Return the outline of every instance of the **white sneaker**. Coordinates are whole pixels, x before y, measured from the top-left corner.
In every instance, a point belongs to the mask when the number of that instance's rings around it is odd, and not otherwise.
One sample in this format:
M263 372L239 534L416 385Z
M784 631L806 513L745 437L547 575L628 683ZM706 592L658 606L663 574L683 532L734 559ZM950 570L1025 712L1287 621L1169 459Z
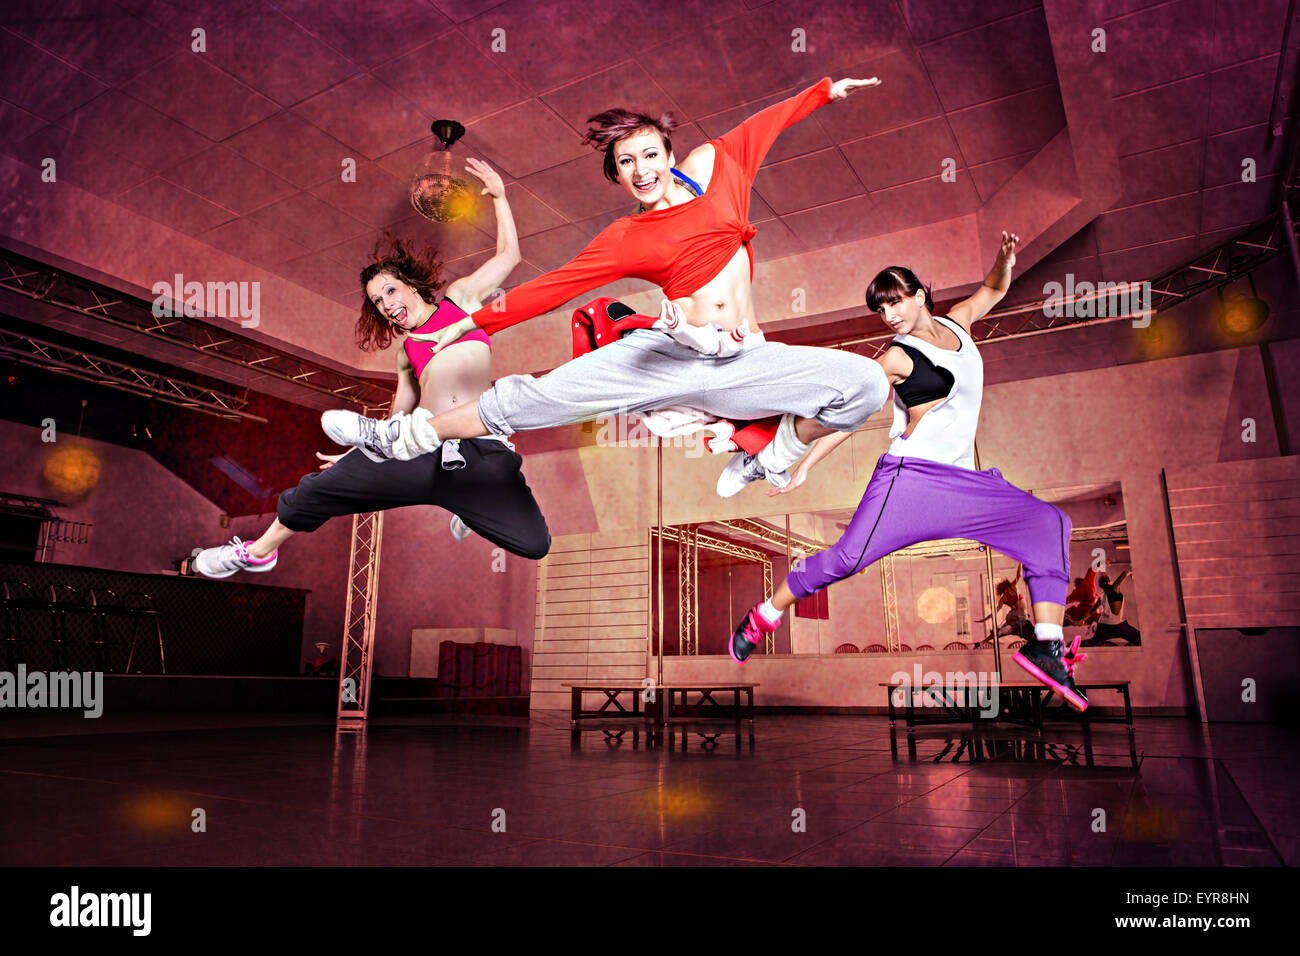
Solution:
M450 529L453 536L457 542L460 542L474 532L457 516L453 515L450 522Z
M329 438L337 444L355 446L369 458L377 462L394 458L393 444L399 432L401 414L389 419L372 419L348 410L328 410L321 415L322 428Z
M717 494L723 498L729 498L737 494L751 482L764 478L776 488L783 488L791 481L787 471L769 472L758 462L757 457L744 452L737 452L720 475L717 485Z
M263 572L273 569L278 561L278 550L266 558L255 558L249 553L248 545L236 536L226 545L200 550L193 560L193 567L204 575L213 578L224 578L232 575L238 571Z

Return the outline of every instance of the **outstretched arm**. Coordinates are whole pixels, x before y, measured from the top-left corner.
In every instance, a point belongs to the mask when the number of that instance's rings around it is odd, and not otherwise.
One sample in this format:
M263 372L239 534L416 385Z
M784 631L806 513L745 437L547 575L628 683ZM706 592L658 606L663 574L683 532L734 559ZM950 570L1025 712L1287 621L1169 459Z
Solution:
M577 257L558 269L522 284L466 317L436 332L423 335L411 334L412 340L436 342L433 352L437 352L476 328L492 334L536 316L543 314L582 294L630 274L617 252L624 227L619 220L600 233Z
M953 307L947 316L969 332L973 323L984 317L1005 295L1010 285L1012 270L1016 261L1015 250L1019 240L1018 234L1003 232L999 251L992 268L981 287L972 296Z
M828 76L798 95L775 104L755 114L715 141L729 152L741 166L750 180L755 176L765 156L781 132L806 117L819 107L842 99L857 89L879 85L880 79L843 79L833 84Z
M456 280L446 290L446 296L467 313L473 313L481 307L484 299L498 289L521 259L516 229L501 177L485 163L473 158L467 160L467 170L484 182L483 195L491 195L497 222L497 253L471 274Z

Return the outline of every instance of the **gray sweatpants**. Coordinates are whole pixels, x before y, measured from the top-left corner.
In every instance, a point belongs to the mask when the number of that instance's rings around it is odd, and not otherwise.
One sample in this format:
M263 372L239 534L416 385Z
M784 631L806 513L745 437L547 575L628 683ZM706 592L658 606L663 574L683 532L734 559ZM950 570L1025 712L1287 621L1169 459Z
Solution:
M544 376L515 375L502 378L479 398L478 410L484 424L496 435L507 437L517 431L546 428L587 421L607 414L643 412L675 406L694 408L729 420L752 420L785 413L818 420L825 427L839 431L853 431L884 405L891 387L877 362L849 351L765 342L725 358L706 356L675 341L666 333L644 328L627 334L620 340L563 364Z

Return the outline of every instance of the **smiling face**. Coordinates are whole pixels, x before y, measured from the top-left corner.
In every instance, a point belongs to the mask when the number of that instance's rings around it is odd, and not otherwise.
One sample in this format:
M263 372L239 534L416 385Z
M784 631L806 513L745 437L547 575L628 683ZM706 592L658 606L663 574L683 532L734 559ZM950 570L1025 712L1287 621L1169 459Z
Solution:
M672 181L673 156L664 147L660 134L655 129L643 129L621 140L614 144L614 157L619 183L640 203L649 210L664 200Z
M373 277L366 285L366 295L380 313L398 330L408 332L422 325L432 313L432 307L423 300L415 288L390 274L381 272Z
M892 303L886 302L881 304L879 313L894 332L903 335L911 334L923 316L927 313L924 290L919 290L915 294L903 297Z

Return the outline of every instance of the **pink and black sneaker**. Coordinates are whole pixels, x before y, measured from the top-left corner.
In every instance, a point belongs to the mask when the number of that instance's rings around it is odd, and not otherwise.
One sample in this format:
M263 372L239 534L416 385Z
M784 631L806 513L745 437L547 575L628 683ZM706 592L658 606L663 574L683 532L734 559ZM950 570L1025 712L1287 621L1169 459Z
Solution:
M775 631L780 623L770 623L761 612L761 603L749 610L738 626L729 642L728 648L731 658L739 664L744 664L753 651L764 639L766 635Z
M1058 694L1074 709L1081 712L1087 710L1088 702L1085 696L1075 685L1073 674L1074 668L1082 657L1074 654L1077 648L1072 647L1068 660L1063 654L1063 640L1036 640L1027 644L1013 656L1013 660L1034 677Z

